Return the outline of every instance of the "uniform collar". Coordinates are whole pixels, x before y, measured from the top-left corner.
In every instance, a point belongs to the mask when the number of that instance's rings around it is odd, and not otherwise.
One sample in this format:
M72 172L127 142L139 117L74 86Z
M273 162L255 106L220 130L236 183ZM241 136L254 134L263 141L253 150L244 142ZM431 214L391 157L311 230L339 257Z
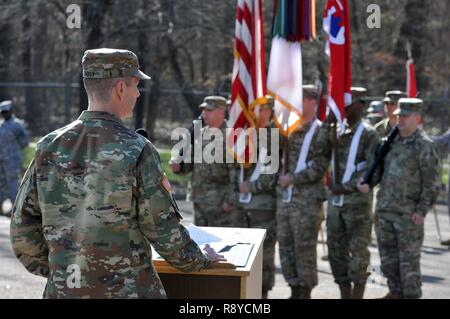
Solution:
M113 114L108 112L94 111L83 111L81 115L80 115L78 119L81 120L106 120L113 121L121 123L123 123L117 116Z
M317 118L315 116L312 120L306 123L302 123L302 124L299 129L301 131L309 131L309 130L314 122L315 122Z
M413 134L405 138L402 138L399 134L396 138L397 143L402 144L408 144L414 142L418 137L421 133L419 127Z
M388 127L390 129L394 128L390 125L390 121L389 118L386 118L385 120L384 127L387 131Z
M360 120L354 124L350 126L346 121L345 125L345 129L343 134L350 134L354 133L362 122L362 119Z
M16 119L15 118L13 114L9 119L4 119L2 118L4 123L11 122L12 122Z

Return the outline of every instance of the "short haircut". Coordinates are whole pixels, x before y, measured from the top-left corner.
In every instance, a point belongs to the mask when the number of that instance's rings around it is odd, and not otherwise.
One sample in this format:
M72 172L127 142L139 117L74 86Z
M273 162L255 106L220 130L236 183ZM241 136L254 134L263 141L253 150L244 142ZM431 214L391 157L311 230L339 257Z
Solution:
M112 90L114 86L117 82L121 80L125 82L127 86L131 86L131 76L126 78L122 78L100 79L90 79L84 78L83 81L86 92L89 98L90 99L101 102L108 102L110 99Z

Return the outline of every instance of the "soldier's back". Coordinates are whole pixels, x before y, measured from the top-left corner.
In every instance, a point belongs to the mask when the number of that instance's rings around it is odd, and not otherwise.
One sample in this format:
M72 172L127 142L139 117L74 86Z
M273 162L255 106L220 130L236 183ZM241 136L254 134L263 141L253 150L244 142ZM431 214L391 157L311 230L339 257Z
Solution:
M105 298L138 298L158 297L161 290L155 277L148 245L138 227L136 192L137 185L136 170L138 160L145 145L149 142L128 129L112 115L99 112L85 112L78 120L63 128L49 134L39 142L35 159L37 188L39 192L39 205L42 210L42 225L49 251L48 257L50 270L49 279L44 296L52 298L76 297ZM74 266L80 268L82 284L82 289L70 289L66 284L68 267Z

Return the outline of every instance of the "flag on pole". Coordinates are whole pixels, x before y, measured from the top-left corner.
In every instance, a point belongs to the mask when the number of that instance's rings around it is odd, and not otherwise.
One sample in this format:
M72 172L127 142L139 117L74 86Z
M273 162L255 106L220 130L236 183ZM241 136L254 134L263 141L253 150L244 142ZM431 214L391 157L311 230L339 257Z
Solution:
M302 105L302 66L301 41L310 41L314 40L316 36L315 23L315 0L275 0L273 23L273 35L267 85L269 94L273 96L275 101L274 110L274 120L281 133L286 136L293 132L301 123L303 110Z
M230 134L227 138L227 147L229 152L237 159L243 163L247 163L252 157L252 145L253 141L248 141L244 130L250 127L254 127L259 113L259 105L266 103L266 77L263 30L262 0L238 0L237 4L235 28L234 63L232 83L232 90L231 103L229 115L229 126L235 130L242 129L234 132L239 134Z
M412 59L411 48L409 43L408 41L407 47L408 59L406 63L407 79L407 85L406 92L408 97L411 98L416 98L417 96L417 88L416 81L414 64L414 60Z
M407 74L407 93L408 97L414 98L417 97L417 89L415 73L414 64L414 60L412 59L408 59L406 64Z
M406 45L407 55L408 53L408 59L406 63L406 73L407 77L406 82L406 92L408 97L411 98L416 98L418 95L416 80L415 71L414 61L412 57L411 49L411 45L409 41L408 41ZM423 128L423 116L421 115L418 121L419 126Z
M330 62L329 70L328 97L328 106L335 115L341 129L343 129L343 122L345 114L345 107L351 104L351 49L350 26L350 22L348 6L348 0L328 0L324 11L323 28L327 35L327 40L325 52L329 56Z

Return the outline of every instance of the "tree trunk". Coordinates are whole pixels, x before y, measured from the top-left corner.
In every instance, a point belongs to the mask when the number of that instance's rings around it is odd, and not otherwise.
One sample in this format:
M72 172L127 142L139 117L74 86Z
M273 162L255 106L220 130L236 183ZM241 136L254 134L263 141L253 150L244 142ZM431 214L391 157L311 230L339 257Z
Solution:
M85 2L82 11L82 26L83 34L85 34L83 51L90 49L100 48L104 40L103 23L107 15L112 2L111 0L103 0L101 1ZM88 101L86 93L84 89L82 73L81 71L79 81L80 85L79 90L79 96L80 100L79 109L80 113L88 107Z

